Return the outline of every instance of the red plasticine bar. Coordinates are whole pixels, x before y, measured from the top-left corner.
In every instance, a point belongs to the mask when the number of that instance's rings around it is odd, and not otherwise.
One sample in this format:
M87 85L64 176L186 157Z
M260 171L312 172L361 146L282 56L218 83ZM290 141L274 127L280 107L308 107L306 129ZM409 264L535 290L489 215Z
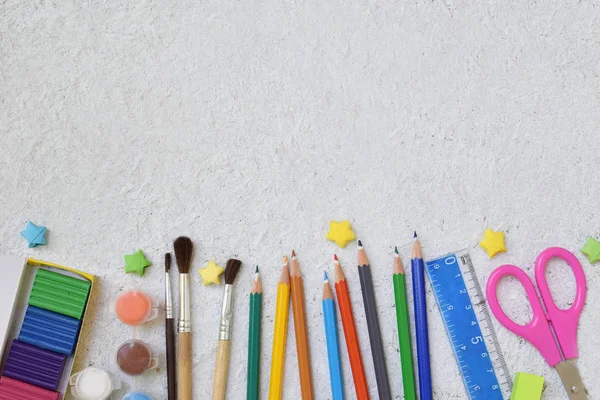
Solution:
M0 400L58 400L60 394L57 392L51 391L41 388L4 376L0 378Z

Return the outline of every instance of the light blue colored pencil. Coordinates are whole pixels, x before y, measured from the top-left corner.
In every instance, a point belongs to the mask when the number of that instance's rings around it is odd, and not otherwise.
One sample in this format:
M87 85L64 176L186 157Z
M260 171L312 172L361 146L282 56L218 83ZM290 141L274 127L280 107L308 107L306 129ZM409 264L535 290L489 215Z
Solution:
M340 359L339 344L335 306L332 290L326 272L324 274L323 299L322 303L325 328L327 349L332 393L332 400L344 400L343 382L343 378Z

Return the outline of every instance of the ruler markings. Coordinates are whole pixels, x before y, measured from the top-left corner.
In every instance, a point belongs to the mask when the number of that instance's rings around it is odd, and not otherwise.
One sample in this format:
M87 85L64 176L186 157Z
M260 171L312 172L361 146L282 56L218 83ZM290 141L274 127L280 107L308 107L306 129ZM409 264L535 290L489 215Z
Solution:
M470 399L484 398L490 400L508 398L512 384L505 361L501 352L497 337L491 323L491 318L485 304L485 299L469 255L465 251L427 262L427 271L447 330L462 377Z

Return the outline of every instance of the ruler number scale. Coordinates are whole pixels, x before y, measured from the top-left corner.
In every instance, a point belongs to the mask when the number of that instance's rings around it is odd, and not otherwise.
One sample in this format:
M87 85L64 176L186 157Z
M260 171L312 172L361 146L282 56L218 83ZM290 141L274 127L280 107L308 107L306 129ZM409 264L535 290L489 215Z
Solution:
M509 398L512 387L512 383L485 303L485 299L468 253L460 252L427 262L426 267L447 332L468 394L470 399L501 400Z

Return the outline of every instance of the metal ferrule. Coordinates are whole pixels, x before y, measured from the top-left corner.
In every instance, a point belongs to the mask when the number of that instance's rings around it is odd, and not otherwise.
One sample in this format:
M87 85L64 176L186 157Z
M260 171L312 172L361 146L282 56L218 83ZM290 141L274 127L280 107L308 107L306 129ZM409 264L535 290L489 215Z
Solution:
M165 317L168 319L173 319L174 315L173 314L172 293L171 288L171 278L169 273L165 273Z
M183 333L187 332L191 332L191 308L190 297L189 274L180 274L180 310L178 324L178 332Z
M220 327L219 332L219 340L230 340L231 335L231 331L233 312L232 308L233 300L233 285L229 284L226 284L224 289L222 306L221 315Z

